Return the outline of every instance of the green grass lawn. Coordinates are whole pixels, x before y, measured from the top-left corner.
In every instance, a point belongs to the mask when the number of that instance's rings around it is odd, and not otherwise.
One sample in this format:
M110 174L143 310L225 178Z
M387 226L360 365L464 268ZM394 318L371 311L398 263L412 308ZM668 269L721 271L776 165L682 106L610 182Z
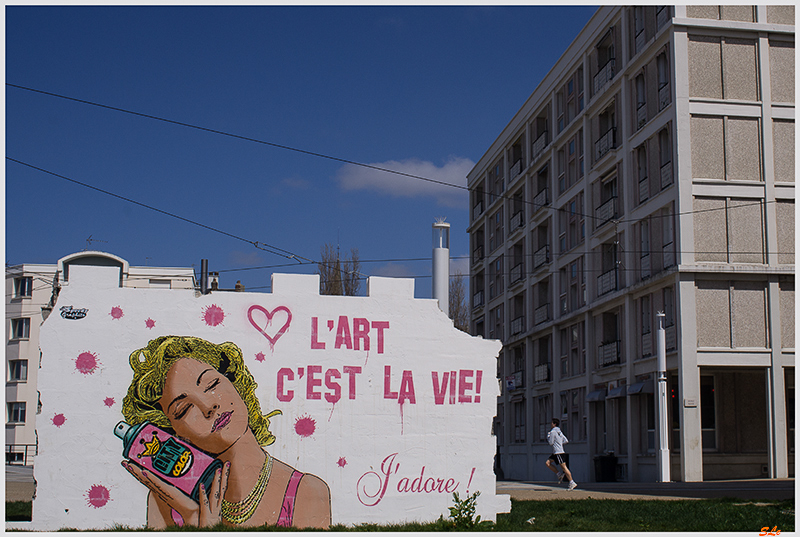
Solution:
M511 513L499 515L496 524L481 524L468 529L472 531L526 531L559 532L567 531L642 532L670 531L691 532L747 532L755 535L767 526L771 530L775 527L782 532L794 531L794 501L765 501L753 502L728 498L724 499L659 501L655 500L590 500L512 501ZM444 519L436 522L384 526L365 524L354 527L337 525L330 531L457 531L452 522ZM6 502L6 520L30 520L31 502ZM246 528L240 531L291 531L272 527ZM119 527L116 531L131 529ZM535 519L532 524L527 521Z

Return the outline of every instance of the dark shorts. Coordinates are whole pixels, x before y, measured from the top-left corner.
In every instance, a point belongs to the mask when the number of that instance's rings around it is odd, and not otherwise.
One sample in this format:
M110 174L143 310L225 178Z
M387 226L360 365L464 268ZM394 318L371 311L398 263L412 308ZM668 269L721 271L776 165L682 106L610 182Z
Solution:
M555 454L550 455L548 459L554 461L556 465L560 466L561 464L565 464L568 466L569 459L569 455L565 453Z

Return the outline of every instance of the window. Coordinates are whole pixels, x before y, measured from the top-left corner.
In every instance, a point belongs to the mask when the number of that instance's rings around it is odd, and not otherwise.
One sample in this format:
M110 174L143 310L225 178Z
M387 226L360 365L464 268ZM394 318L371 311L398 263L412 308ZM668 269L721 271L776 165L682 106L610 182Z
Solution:
M562 362L562 377L573 376L585 373L586 365L585 336L585 324L580 322L561 329L560 331Z
M565 253L583 242L585 238L585 219L583 197L583 192L579 192L576 196L563 205L559 212L559 220L560 224L559 235L559 253Z
M526 406L524 398L523 400L519 401L513 403L514 421L514 443L524 443L526 440L526 432L525 428L526 416Z
M12 339L28 339L30 335L30 318L21 318L17 319L11 319L12 327Z
M502 207L491 216L491 220L489 224L489 251L492 252L502 245L504 237L503 234L503 209Z
M671 160L672 156L669 129L665 128L660 131L658 135L659 151L660 177L660 182L662 190L673 183L673 176Z
M553 417L552 406L552 394L548 394L537 397L537 415L538 437L538 442L547 442L547 434L550 429L550 425Z
M658 89L659 103L659 110L663 110L670 102L671 99L669 83L669 73L666 53L662 53L657 56Z
M8 423L25 423L26 419L26 402L10 402L7 404L8 412Z
M18 277L14 279L14 298L28 298L32 296L33 284L33 277Z
M634 17L634 50L636 54L642 49L645 42L644 23L644 6L635 6L633 11Z
M571 136L565 145L561 149L558 155L562 162L560 162L559 193L563 193L567 189L574 185L582 178L584 173L583 158L583 134L581 129L575 135ZM563 161L566 154L566 170L565 170Z
M650 223L649 219L645 219L640 222L640 275L642 280L650 277L651 271L650 242Z
M502 157L490 168L489 172L488 181L492 196L490 203L497 199L504 191L504 175L503 171L504 163Z
M638 184L639 202L641 203L649 198L650 188L648 178L647 155L646 144L643 144L636 149L636 160Z
M21 359L19 360L9 360L9 381L26 381L28 374L27 367L28 369L28 360Z
M504 289L503 284L503 256L501 255L492 262L491 267L489 285L489 298L492 299L502 293Z
M490 311L489 332L488 339L504 339L503 324L503 306L501 305Z
M640 301L641 315L641 356L650 356L653 354L652 341L652 324L651 303L650 296L648 295L642 297Z
M645 74L641 73L635 77L636 112L635 119L636 123L635 128L637 130L645 124L647 120L646 97Z
M613 103L601 112L597 118L599 136L595 143L595 161L599 160L604 156L612 149L616 148L616 125L615 104Z
M561 410L561 428L565 435L572 441L582 441L586 439L586 418L584 411L585 387L560 392Z

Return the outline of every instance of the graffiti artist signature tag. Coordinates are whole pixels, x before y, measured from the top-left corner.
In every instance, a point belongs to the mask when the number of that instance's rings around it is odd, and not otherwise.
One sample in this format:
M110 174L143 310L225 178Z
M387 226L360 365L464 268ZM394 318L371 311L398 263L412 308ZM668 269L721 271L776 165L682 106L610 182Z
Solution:
M77 309L73 309L73 306L63 306L60 308L61 316L66 319L70 319L73 320L78 319L82 319L86 316L88 312L88 308Z

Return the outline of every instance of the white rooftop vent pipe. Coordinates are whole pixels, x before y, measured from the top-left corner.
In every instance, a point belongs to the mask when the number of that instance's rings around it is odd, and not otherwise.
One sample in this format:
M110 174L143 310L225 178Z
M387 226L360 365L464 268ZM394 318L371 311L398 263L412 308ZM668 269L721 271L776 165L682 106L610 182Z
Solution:
M432 279L432 297L438 301L440 309L449 317L449 273L450 269L449 244L450 224L445 222L443 218L437 218L433 226Z

